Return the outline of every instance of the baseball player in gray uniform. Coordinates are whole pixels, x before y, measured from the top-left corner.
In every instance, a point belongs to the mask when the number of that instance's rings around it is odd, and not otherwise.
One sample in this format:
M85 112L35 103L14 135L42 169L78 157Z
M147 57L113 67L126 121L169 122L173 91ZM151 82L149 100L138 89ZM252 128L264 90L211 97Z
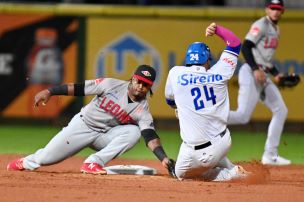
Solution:
M215 34L222 38L227 46L221 55L219 61L211 67L210 64L211 55L209 47L205 44L201 42L197 42L193 43L188 47L185 60L186 66L174 66L169 72L167 79L165 90L165 96L168 105L177 109L180 128L180 134L183 142L180 147L175 169L176 174L179 179L191 179L196 178L215 181L225 181L246 176L246 172L241 166L233 165L226 156L231 146L231 140L230 133L226 126L229 110L229 99L227 85L228 80L232 77L237 63L237 60L241 45L240 39L229 30L212 22L206 29L206 36L212 36Z
M278 23L284 11L284 5L283 0L267 0L265 10L267 15L254 22L245 38L242 48L242 50L246 63L241 66L238 79L239 84L238 107L236 111L230 111L228 120L228 124L244 124L248 123L258 101L260 100L272 111L272 118L268 128L268 133L264 153L262 157L262 164L269 165L288 165L292 162L278 155L278 148L284 124L287 117L288 110L280 93L278 88L272 81L269 76L270 75L274 76L275 82L279 82L283 75L276 68L272 63L275 51L278 46L279 36L280 32L279 31Z
M152 93L151 88L156 77L156 73L154 69L147 65L140 65L136 70L130 81L125 81L112 78L101 78L94 80L87 80L83 83L79 84L69 84L53 87L39 92L35 97L35 106L46 105L51 96L58 95L83 96L88 95L95 95L91 102L81 109L79 113L74 116L67 126L62 129L45 147L28 156L14 160L7 165L7 170L34 170L44 165L51 165L62 161L75 154L85 147L90 147L96 150L97 152L89 156L84 162L81 168L81 172L91 174L106 174L106 170L103 168L108 162L132 148L139 140L142 135L147 145L154 153L165 168L172 169L173 163L167 156L155 131L153 123L153 119L149 111L148 103L146 99L147 93Z

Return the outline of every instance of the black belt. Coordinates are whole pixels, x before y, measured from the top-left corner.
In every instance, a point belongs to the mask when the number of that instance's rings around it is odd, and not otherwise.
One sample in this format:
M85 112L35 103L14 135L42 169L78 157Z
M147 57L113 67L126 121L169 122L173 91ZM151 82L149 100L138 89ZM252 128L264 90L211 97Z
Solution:
M207 147L211 145L212 145L210 141L209 141L205 143L200 145L194 146L194 150L199 150ZM219 134L222 138L226 133L227 128Z

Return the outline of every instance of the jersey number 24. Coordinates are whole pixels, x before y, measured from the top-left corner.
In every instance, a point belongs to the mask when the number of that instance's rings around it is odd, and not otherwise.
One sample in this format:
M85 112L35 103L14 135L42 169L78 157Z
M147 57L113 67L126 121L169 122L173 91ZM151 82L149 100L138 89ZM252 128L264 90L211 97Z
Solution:
M193 102L194 104L195 110L199 110L205 108L204 99L202 96L201 89L198 87L196 87L191 89L191 94L194 98ZM208 88L207 86L203 86L203 88L206 102L207 101L212 101L212 104L215 105L216 103L216 95L214 93L213 87Z

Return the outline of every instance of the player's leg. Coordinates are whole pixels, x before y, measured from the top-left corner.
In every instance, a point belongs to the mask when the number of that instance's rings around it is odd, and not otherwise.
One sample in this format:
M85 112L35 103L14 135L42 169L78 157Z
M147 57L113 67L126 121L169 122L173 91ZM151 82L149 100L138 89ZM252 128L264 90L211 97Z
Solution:
M175 167L176 175L180 179L202 178L206 172L217 165L222 158L226 155L230 148L231 144L231 139L229 130L228 129L223 137L219 137L211 141L211 145L203 149L195 150L193 146L190 146L184 143L182 143Z
M234 165L226 156L229 150L231 145L231 140L230 133L227 129L227 133L222 137L222 142L216 143L215 143L213 148L209 148L212 149L214 153L213 156L216 156L215 163L212 167L202 174L203 179L209 181L225 181L233 179L237 177L238 175L238 170L239 166ZM226 146L228 142L229 146L225 148L225 144Z
M231 111L229 112L228 121L228 125L237 124L244 124L248 123L257 103L259 101L260 91L256 84L252 71L250 67L246 62L240 69L238 79L239 84L238 101L238 107L236 111Z
M25 169L33 170L38 168L43 165L49 165L54 164L63 160L75 154L88 145L98 136L97 132L92 130L84 123L79 114L74 116L74 117L67 126L62 129L57 135L53 137L49 143L43 148L32 154L24 158L23 165Z
M235 166L226 156L220 160L217 164L216 167L231 169Z
M245 177L249 175L249 172L245 170L242 166L236 165L234 165L226 156L220 160L215 167L209 170L205 173L204 173L203 177L205 180L214 181L228 181L234 179L241 178Z
M247 177L250 173L251 172L246 171L242 166L236 165L231 168L215 167L209 170L203 175L203 179L209 181L228 181L230 180L243 178Z
M225 156L218 162L214 168L212 168L203 174L203 178L206 180L213 181L223 181L230 180L232 179L232 175L231 172L234 169L235 165Z
M278 148L280 141L281 136L286 118L287 118L288 110L282 97L279 90L273 82L269 79L267 85L265 89L265 98L264 103L272 112L272 118L268 128L268 132L265 147L265 151L262 159L262 163L267 164L282 165L286 165L290 164L290 161L278 156Z
M249 173L240 166L239 165L235 165L225 156L223 156L216 164L216 165L204 173L203 174L203 179L209 181L226 181L237 178L244 177ZM218 149L215 149L216 151L220 153L223 146L219 145ZM231 144L231 139L228 139L227 138L226 136L226 142L229 141ZM228 151L229 150L226 150L226 154ZM229 137L230 138L230 134L229 133ZM224 135L223 139L225 137Z
M205 172L208 168L201 167L196 164L195 166L193 156L194 151L193 148L187 145L183 142L180 146L179 152L178 155L175 166L175 172L177 177L181 180L187 178L187 174L189 178L190 177L189 175L191 174L195 176L199 176L201 173ZM191 171L190 174L188 174L186 173L190 171Z
M135 146L135 144L139 142L141 135L140 131L138 126L134 125L121 125L113 128L105 134L100 135L93 143L91 147L98 151L88 157L85 161L85 163L98 163L99 165L104 166L110 161L120 155L124 153L130 149Z

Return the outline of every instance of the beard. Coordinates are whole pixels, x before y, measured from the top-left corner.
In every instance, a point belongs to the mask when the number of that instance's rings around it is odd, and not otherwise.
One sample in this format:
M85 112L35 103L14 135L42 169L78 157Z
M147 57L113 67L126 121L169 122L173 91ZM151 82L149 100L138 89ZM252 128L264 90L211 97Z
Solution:
M136 90L136 88L131 84L129 87L129 92L128 94L130 98L134 101L140 101L144 99L145 99L146 95L146 93L141 91Z
M145 98L146 94L142 92L141 92L135 90L132 95L133 95L136 101L139 101Z

